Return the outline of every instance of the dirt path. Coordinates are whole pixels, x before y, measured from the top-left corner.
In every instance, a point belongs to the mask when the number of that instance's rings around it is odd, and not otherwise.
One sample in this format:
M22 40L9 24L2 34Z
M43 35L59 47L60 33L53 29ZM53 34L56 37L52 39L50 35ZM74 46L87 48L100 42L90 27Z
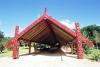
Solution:
M18 59L14 60L11 58L0 58L0 67L99 67L100 65L100 63L98 62L93 62L89 61L86 59L80 59L82 60L74 58L70 57L67 57L71 55L64 56L60 57L62 56L53 56L39 55L34 55L36 56L30 55L26 55L28 56L22 56ZM61 61L61 57L62 59L64 61Z

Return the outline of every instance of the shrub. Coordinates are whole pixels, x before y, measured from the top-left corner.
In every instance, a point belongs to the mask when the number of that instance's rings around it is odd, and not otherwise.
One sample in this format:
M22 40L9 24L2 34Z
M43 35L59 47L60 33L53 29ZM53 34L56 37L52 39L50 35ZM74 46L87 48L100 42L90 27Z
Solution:
M91 52L92 53L87 55L90 56L88 58L92 60L99 61L100 61L100 50L94 49L92 49Z
M93 48L91 48L86 44L82 44L83 48L84 54L90 54L92 49ZM77 54L77 46L75 42L74 45L73 51L75 51L72 53Z
M92 49L93 48L90 48L87 44L83 44L83 49L85 54L90 54Z

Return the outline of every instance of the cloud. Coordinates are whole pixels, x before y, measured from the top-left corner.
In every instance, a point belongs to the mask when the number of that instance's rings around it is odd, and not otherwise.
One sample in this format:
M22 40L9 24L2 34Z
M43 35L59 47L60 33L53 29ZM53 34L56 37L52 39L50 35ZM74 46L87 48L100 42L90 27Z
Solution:
M4 35L5 33L5 37L14 37L15 33L15 28L16 26L15 25L11 25L9 28L9 31L8 28L5 28Z
M76 28L75 27L75 23L67 19L63 20L60 21L60 22L65 25L72 29Z
M5 37L9 37L9 35L7 34L5 34Z
M39 13L36 17L36 18L40 18L41 15Z

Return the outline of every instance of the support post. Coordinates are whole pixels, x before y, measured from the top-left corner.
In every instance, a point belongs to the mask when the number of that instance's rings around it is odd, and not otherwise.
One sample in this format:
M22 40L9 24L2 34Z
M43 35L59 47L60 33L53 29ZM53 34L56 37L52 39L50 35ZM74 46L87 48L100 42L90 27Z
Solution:
M70 45L71 50L71 54L73 54L73 42L71 42Z
M38 51L37 50L37 45L38 44L34 43L34 52Z
M29 48L29 55L31 52L31 42L29 40L28 44Z
M18 35L19 30L19 26L16 26L15 31L15 35L13 41L13 52L12 56L13 54L13 59L17 59L19 56L19 42L16 38Z
M62 41L60 41L60 48L64 53L68 52L66 50L66 42Z
M76 29L76 36L77 48L77 58L79 59L83 59L83 53L82 40L80 31L80 27L79 23L75 23Z
M65 54L66 52L66 45L62 45L61 48L61 49Z

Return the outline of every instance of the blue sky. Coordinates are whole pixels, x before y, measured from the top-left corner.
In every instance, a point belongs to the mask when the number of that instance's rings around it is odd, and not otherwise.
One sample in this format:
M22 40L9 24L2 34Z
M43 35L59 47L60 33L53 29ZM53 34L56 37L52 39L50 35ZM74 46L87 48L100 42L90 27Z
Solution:
M81 27L83 27L89 25L94 25L92 24L100 25L100 0L0 0L0 30L2 30L6 36L14 36L14 34L15 26L18 25L20 26L20 30L22 30L29 25L40 16L42 15L45 7L48 9L48 14L58 20L62 22L64 22L64 24L69 24L69 26L74 23L73 22L77 21L80 22Z

